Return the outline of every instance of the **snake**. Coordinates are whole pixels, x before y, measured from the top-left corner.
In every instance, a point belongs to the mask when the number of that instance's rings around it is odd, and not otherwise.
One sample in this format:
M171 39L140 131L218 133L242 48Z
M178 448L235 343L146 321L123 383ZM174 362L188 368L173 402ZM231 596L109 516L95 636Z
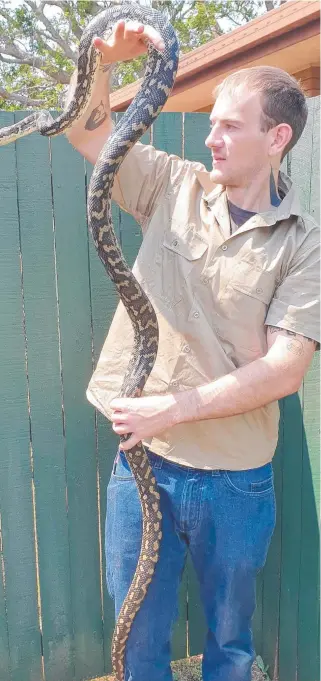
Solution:
M100 67L101 55L93 45L93 37L98 36L105 40L111 35L114 24L120 20L135 20L155 28L163 39L166 48L161 52L148 40L146 41L148 57L142 83L132 102L115 127L101 150L93 170L88 190L87 202L88 224L96 249L108 275L114 284L133 326L134 335L133 350L127 366L119 396L136 398L142 395L143 389L156 361L159 342L159 331L157 317L154 307L127 264L114 232L111 209L112 191L115 176L127 154L136 142L151 126L163 108L173 88L178 67L179 45L175 30L165 15L161 12L132 3L113 6L99 13L88 23L80 39L77 64L77 81L73 97L62 113L55 120L48 111L38 110L16 123L0 130L0 146L14 141L33 132L49 137L59 135L71 128L84 114L89 105ZM162 516L159 489L144 445L140 442L124 453L136 482L142 513L142 536L139 556L134 575L118 615L112 639L111 650L112 666L116 681L125 681L126 646L133 622L144 600L158 562L162 536ZM120 446L130 435L121 435Z

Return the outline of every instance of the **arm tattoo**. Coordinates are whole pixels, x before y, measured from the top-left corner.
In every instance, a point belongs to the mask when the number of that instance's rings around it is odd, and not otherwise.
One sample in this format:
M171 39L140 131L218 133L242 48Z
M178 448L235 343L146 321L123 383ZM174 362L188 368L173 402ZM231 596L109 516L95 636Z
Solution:
M292 337L296 339L288 342L287 348L291 351L298 355L303 353L303 346L302 341L297 338L297 336L301 336L304 334L298 334L290 330L285 329L278 327L272 326L268 326L270 334L278 333L279 332L283 332ZM304 336L307 341L313 343L317 346L317 341L308 337ZM299 347L300 344L300 349Z
M100 66L100 70L104 73L105 73L109 72L112 68L113 64L111 63L105 63L107 64L103 64Z
M96 129L106 120L107 116L103 103L101 100L101 103L93 110L88 119L85 125L85 129L91 131Z
M303 353L303 343L296 339L292 339L294 340L290 340L287 344L287 348L291 353L296 355L297 356L301 356Z

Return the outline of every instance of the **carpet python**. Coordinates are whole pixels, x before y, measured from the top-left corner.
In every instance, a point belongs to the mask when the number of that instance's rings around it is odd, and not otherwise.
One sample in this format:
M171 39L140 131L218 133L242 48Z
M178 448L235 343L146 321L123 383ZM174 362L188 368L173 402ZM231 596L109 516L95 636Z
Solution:
M104 145L93 170L88 192L88 224L99 256L109 276L115 285L132 323L134 331L134 346L119 397L139 397L154 366L158 349L158 326L156 314L149 300L127 265L117 241L112 224L111 197L114 178L123 160L135 143L157 118L168 98L174 84L178 65L179 47L174 29L162 13L133 3L113 6L101 12L87 26L80 40L77 70L77 81L74 96L62 114L54 120L48 111L36 111L21 121L0 130L0 145L7 144L35 131L50 137L60 134L71 128L87 109L96 81L100 64L100 54L92 45L95 35L107 40L117 20L135 20L154 27L161 35L165 44L165 50L161 53L148 41L148 57L143 82L136 96ZM159 558L159 551L162 534L161 523L160 496L155 478L142 442L125 453L136 482L142 508L143 526L141 550L133 579L118 616L112 642L112 665L117 681L124 681L125 669L125 648L133 621L142 604Z

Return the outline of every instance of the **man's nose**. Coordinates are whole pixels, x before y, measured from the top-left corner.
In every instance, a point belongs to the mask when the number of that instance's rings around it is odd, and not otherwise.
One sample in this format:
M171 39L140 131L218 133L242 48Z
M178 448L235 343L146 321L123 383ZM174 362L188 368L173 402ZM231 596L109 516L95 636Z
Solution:
M218 130L213 127L205 141L205 145L209 148L215 148L220 149L223 145L224 143L220 134Z

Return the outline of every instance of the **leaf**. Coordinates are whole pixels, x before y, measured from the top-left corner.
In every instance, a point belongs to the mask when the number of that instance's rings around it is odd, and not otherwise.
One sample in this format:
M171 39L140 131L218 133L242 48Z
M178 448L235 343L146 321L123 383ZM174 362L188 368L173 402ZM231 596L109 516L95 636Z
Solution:
M261 656L257 656L256 659L256 663L261 672L265 674L264 678L268 680L267 672L269 668L269 666L264 664L264 662Z
M261 656L257 656L256 659L256 661L257 665L262 672L266 671L265 670L265 668L263 660Z

